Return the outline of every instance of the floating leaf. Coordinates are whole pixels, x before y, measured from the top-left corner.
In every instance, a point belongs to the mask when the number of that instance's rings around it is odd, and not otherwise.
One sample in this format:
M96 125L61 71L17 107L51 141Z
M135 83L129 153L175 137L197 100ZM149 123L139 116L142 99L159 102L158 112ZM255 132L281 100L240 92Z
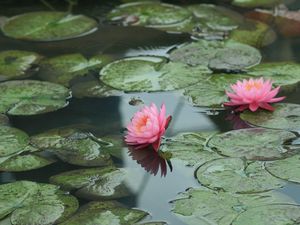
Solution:
M179 195L177 199L171 202L173 206L172 210L185 224L192 225L199 225L197 224L209 225L213 224L220 225L231 225L233 220L242 212L250 210L259 206L262 206L279 203L295 203L285 195L274 192L269 192L257 194L233 194L226 192L221 192L213 191L201 188L202 189L191 189ZM278 213L282 215L284 213L280 212Z
M70 81L75 78L86 75L90 70L100 69L104 65L111 61L110 57L103 55L96 56L89 59L89 60L80 54L67 54L43 60L40 65L41 68L39 73L39 77L44 80L64 85L65 86L70 86Z
M0 126L9 126L9 119L6 115L2 114L0 114Z
M0 52L0 81L24 78L29 77L34 73L28 73L28 71L33 65L38 63L41 58L41 56L36 53L33 52L23 51L9 50L11 51L4 51Z
M57 155L60 159L67 162L71 164L83 166L100 166L109 165L112 163L111 158L109 151L115 147L112 143L98 140L92 134L83 132L73 129L65 128L57 129L51 130L41 134L31 137L31 141L32 145L38 148L43 149L47 149L51 151Z
M203 66L191 67L182 63L173 62L167 63L165 62L164 58L143 56L145 57L135 57L118 60L105 66L100 72L101 77L100 78L104 83L116 89L127 91L166 91L184 88L203 80L212 71Z
M284 182L277 178L269 174L263 167L262 162L255 162L247 164L245 160L238 158L224 158L210 161L205 163L198 168L196 172L196 176L199 182L204 186L214 190L218 190L227 191L235 193L258 193L271 190L280 188L284 186Z
M91 33L97 29L97 23L95 20L82 15L72 15L62 12L49 12L43 11L41 12L32 12L19 15L8 19L1 28L3 33L7 36L13 38L34 41L50 41L68 39L77 37L85 35Z
M248 128L250 129L235 130L216 135L209 140L208 146L223 155L233 157L244 157L251 160L269 160L280 159L286 157L290 152L289 145L284 143L297 137L296 135L290 132L286 131L265 129L261 128Z
M274 6L280 3L283 0L233 0L232 3L233 5L237 6L250 8L261 7L269 7Z
M202 164L213 159L219 158L223 157L211 151L210 151L205 148L206 143L216 132L199 132L197 133L181 133L172 138L169 138L164 141L161 147L161 151L169 151L172 155L172 159L178 159L184 161L186 165L190 166L194 166L196 164Z
M274 106L275 110L272 112L267 111L263 110L259 110L258 112L254 113L247 111L244 112L240 115L241 119L253 125L263 127L276 129L293 130L297 131L300 130L300 105L296 104L283 103L279 103L275 105Z
M58 185L67 190L77 190L76 195L77 195L86 199L114 199L124 197L130 195L130 191L127 187L125 183L127 173L125 169L118 169L114 167L104 167L100 168L96 168L75 170L62 173L51 177L50 182Z
M144 223L139 223L134 225L167 225L167 223L165 222L146 222Z
M278 177L284 180L290 181L293 182L300 183L300 158L299 154L291 157L284 159L271 162L268 162L265 164L266 170L276 177Z
M149 214L141 210L136 209L124 208L120 203L110 201L100 202L93 201L87 204L80 208L79 212L72 217L68 220L61 224L64 225L112 225L110 224L119 225L123 225L134 224L142 219Z
M7 81L0 84L0 90L1 94L0 99L0 113L6 113L10 115L31 115L44 113L54 111L61 108L65 107L67 104L66 99L70 97L69 90L64 87L60 85L47 82L38 81L34 80L26 80L22 81Z

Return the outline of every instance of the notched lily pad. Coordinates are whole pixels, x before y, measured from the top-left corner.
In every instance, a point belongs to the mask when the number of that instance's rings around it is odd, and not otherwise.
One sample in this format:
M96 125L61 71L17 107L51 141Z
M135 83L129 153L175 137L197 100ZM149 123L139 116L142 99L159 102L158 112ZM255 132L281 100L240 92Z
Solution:
M115 61L105 66L100 72L100 80L106 84L116 89L122 90L130 92L137 91L167 91L184 88L202 80L211 72L206 66L201 66L191 67L185 64L177 62L172 62L166 63L166 59L161 57L155 57L145 56L143 57L133 57Z
M4 51L0 52L0 81L1 81L24 78L29 77L34 74L33 73L33 69L32 71L29 70L33 68L31 67L36 64L40 61L41 57L39 54L32 52L24 51L10 50L8 51Z
M244 157L250 160L271 160L284 158L293 153L293 148L292 150L291 145L286 142L293 140L297 136L292 133L287 131L277 130L273 130L261 128L250 128L248 129L235 130L220 134L215 135L208 143L208 146L218 152L219 154L232 157Z
M71 164L83 166L101 166L110 165L112 162L110 154L110 150L114 148L118 148L111 143L100 139L98 139L91 134L74 129L68 128L63 128L59 129L55 129L32 137L30 141L32 145L38 148L42 149L46 149L54 153L62 160L67 162Z
M111 201L99 202L93 201L81 207L79 211L72 217L63 223L61 224L64 225L112 225L110 224L118 225L122 225L135 224L140 221L148 215L148 213L144 211L136 209L127 208L121 205L120 203Z
M129 172L124 169L120 169L113 167L102 167L100 168L95 168L75 170L62 173L51 177L50 182L58 185L67 190L77 190L76 195L86 199L114 199L128 196L130 195L130 191L126 185L126 180Z
M8 19L1 28L3 33L7 36L13 38L26 40L33 41L50 41L68 39L77 37L85 35L91 33L97 29L97 23L94 19L87 17L83 15L73 15L63 12L52 12L42 11L40 12L32 12L19 15Z
M78 77L86 75L90 70L94 70L99 69L104 65L111 61L112 61L111 57L103 55L95 56L87 60L83 55L79 54L67 54L43 60L40 65L39 77L44 80L64 85L65 86L70 86L70 81Z
M271 175L263 168L263 164L260 162L247 163L245 160L238 158L224 158L210 161L205 163L198 168L196 172L196 176L199 182L204 186L214 190L218 190L227 191L235 193L258 193L271 190L280 188L284 186L284 182L281 180Z
M54 111L64 107L68 104L66 100L70 97L70 93L68 89L60 85L47 82L38 81L34 80L25 80L21 81L7 81L0 84L0 90L1 94L0 99L0 113L6 113L10 115L32 115L44 113Z

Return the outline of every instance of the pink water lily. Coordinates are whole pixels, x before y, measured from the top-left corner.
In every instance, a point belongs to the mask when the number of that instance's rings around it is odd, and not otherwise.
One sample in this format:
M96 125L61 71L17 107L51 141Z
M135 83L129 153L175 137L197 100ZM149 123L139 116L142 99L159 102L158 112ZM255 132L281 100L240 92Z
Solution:
M275 97L278 93L281 87L277 87L272 90L272 80L264 80L263 78L253 79L252 78L248 80L239 81L235 84L231 85L231 89L235 92L233 93L226 91L227 96L231 99L229 102L224 103L225 106L229 106L236 107L236 111L243 111L248 108L253 112L260 108L272 111L275 109L269 104L281 101L286 97Z
M139 111L135 113L131 121L127 126L128 133L125 137L125 142L129 145L137 146L135 148L143 148L149 145L152 145L154 150L158 152L160 145L162 136L164 135L169 123L171 119L171 116L166 117L166 108L164 104L161 107L159 112L158 109L154 103L149 106L145 106Z

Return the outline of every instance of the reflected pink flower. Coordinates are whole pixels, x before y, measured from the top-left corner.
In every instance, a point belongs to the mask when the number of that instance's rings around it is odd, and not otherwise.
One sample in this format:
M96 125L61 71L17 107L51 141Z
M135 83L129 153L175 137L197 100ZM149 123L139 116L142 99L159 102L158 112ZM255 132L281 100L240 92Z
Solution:
M226 92L227 96L231 99L229 102L224 103L225 106L230 106L237 107L236 111L243 111L248 108L253 112L260 108L272 111L275 109L268 103L273 103L278 102L284 99L286 97L279 97L275 98L281 88L279 87L272 89L272 80L266 80L265 82L263 78L256 79L252 79L247 80L239 81L235 84L231 85L231 87L234 93Z
M142 148L152 144L154 151L158 151L161 142L161 138L164 134L166 130L171 119L171 116L166 117L166 109L164 103L161 107L160 112L158 110L155 104L153 103L149 106L145 106L139 111L135 113L131 121L127 127L128 132L125 138L125 142L129 145L137 146L137 148Z

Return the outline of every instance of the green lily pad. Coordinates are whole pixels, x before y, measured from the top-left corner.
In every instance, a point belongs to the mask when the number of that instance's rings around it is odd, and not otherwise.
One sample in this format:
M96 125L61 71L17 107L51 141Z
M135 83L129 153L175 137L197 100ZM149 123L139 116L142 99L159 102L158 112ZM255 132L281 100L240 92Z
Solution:
M177 6L169 4L158 3L156 2L147 1L143 2L137 2L125 4L119 6L112 10L106 17L111 21L122 21L126 25L135 25L153 27L158 27L176 24L188 19L192 16L192 13L188 10L184 8Z
M169 138L164 141L161 146L161 150L170 152L172 155L172 159L178 159L184 162L188 166L193 166L197 164L202 164L213 159L219 158L223 157L214 152L209 150L205 148L207 142L216 132L199 132L197 133L181 133L172 138Z
M109 56L101 55L90 58L89 60L80 54L67 54L47 59L42 61L40 65L40 69L39 76L41 79L66 86L70 86L70 81L78 77L86 75L90 70L100 69L104 65L111 61L111 59Z
M118 225L123 225L134 224L139 221L146 217L148 213L141 210L128 208L124 207L119 203L110 201L100 202L93 201L81 207L77 214L72 217L60 225L113 225L111 224Z
M67 190L77 190L76 195L86 199L114 199L124 197L130 195L130 191L127 187L125 183L126 178L128 172L124 169L120 169L113 167L109 167L82 169L65 172L51 177L50 182L58 185Z
M89 34L97 29L97 22L93 19L87 17L83 15L73 15L63 12L52 12L42 11L40 12L32 12L19 15L8 19L1 28L3 33L7 36L13 38L34 41L50 41L68 39L77 37Z
M258 7L269 7L274 6L283 1L281 0L233 0L232 3L233 5L241 7L253 8Z
M207 79L192 86L185 88L183 93L194 106L217 108L223 108L222 104L229 100L224 90L230 90L230 86L238 80L250 78L246 75L234 74L214 74Z
M282 160L279 160L265 163L266 170L276 177L278 177L284 180L291 181L291 182L300 183L300 172L299 174L300 168L300 155L296 155Z
M144 223L139 223L134 225L167 225L167 223L165 222L146 222Z
M206 187L214 190L218 190L227 191L235 193L258 193L271 190L276 189L283 187L285 183L279 179L271 175L263 168L263 164L260 162L255 162L248 164L245 160L238 158L224 158L210 161L205 163L198 168L196 172L196 176L198 180L202 185Z
M31 115L44 113L54 111L64 107L68 104L65 100L70 97L70 93L68 89L60 85L47 82L38 81L34 80L24 80L22 81L7 81L0 84L0 90L1 94L0 99L0 113L6 113L10 115Z
M216 151L222 155L233 157L244 157L250 160L271 160L284 158L291 154L292 150L289 144L285 144L286 142L296 138L296 135L290 132L281 130L273 130L261 128L251 128L249 129L235 130L220 134L218 134L211 138L209 142L208 141L208 146Z
M11 50L9 51L4 51L0 52L0 81L24 78L29 77L34 73L28 73L28 71L34 64L36 64L40 61L41 57L41 56L36 53L32 52L24 51Z
M247 111L244 112L240 115L241 119L253 125L258 126L269 128L277 129L292 130L298 131L300 128L300 105L296 104L284 103L279 103L274 105L275 110L272 112L267 111L263 110L259 110L258 112L254 113Z
M99 140L90 133L82 132L75 129L67 128L61 128L48 131L44 133L31 137L30 141L32 145L40 149L45 149L49 150L54 153L62 160L67 162L71 164L82 166L101 166L110 165L112 162L111 157L109 151L114 148L118 148L108 141Z
M184 88L203 80L211 71L204 66L191 67L183 63L175 62L166 63L165 59L160 57L153 57L146 56L142 57L135 57L118 60L107 65L100 71L100 79L106 84L116 89L132 92L135 91L167 91Z
M98 80L91 80L93 81L89 81L79 82L73 85L72 86L72 95L77 98L91 97L92 98L100 98L114 96L118 96L122 95L122 92L118 90L112 88L106 85L102 82Z
M295 224L299 223L300 219L300 206L298 205L286 204L272 204L274 205L260 206L262 207L253 208L241 214L233 221L232 225L266 225L264 224L280 225Z
M213 191L201 188L202 189L191 189L179 195L176 200L172 200L172 212L182 220L186 225L210 225L214 224L223 225L231 225L236 217L243 212L250 210L259 206L264 206L279 203L295 203L286 196L277 192L269 192L257 194L234 194L227 192L221 192Z
M217 41L213 41L199 40L199 41L188 44L176 49L170 53L170 59L175 62L180 62L188 64L193 66L198 65L209 66L211 69L220 71L238 71L243 70L256 65L261 61L261 55L259 51L251 46L231 41L225 42Z
M1 192L0 203L1 201L0 216L1 220L5 216L11 213L10 218L12 224L48 225L58 221L62 221L66 219L78 209L78 202L76 198L59 191L58 186L47 184L42 184L26 181L17 181L17 182L1 185L0 186Z
M262 76L273 81L275 86L284 86L288 87L289 86L298 84L300 81L300 76L298 75L300 71L300 64L291 62L277 62L275 63L263 63L252 68L247 71L248 75L261 77Z

